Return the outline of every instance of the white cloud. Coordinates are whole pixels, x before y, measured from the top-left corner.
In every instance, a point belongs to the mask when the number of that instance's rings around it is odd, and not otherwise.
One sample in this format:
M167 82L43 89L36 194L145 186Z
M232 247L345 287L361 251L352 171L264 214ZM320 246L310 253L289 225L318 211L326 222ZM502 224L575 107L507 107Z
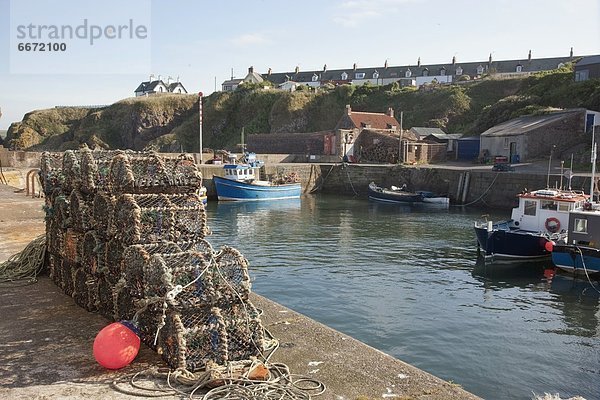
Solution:
M332 18L334 23L346 27L355 27L362 23L391 15L400 11L400 7L409 3L414 3L422 0L346 0L339 3L336 7L338 11Z
M247 33L238 36L231 39L231 43L235 45L240 46L257 45L270 43L270 40L260 33Z

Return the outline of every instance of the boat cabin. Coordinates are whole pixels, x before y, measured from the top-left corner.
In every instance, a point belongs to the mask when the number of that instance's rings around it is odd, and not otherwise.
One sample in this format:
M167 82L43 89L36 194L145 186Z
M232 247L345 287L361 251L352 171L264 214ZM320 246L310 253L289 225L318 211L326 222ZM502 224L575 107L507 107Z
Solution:
M569 218L568 231L569 244L576 245L580 245L600 248L600 212L596 211L589 211L579 210L571 213Z
M224 176L225 178L237 181L250 182L258 180L260 167L252 167L248 165L232 164L224 165Z
M568 228L569 222L569 212L583 208L589 197L581 192L561 190L557 189L545 189L523 193L518 195L519 201L519 206L513 209L511 217L515 228L529 231L540 232L557 233Z

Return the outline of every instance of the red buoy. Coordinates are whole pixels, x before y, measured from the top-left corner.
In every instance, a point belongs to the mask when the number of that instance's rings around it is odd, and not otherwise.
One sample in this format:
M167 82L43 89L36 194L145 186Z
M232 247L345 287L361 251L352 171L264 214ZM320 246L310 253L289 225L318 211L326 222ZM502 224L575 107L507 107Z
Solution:
M555 244L553 241L547 241L544 246L545 250L549 252L552 252Z
M108 369L119 369L128 365L134 360L138 353L140 346L140 339L135 331L135 327L127 321L123 321L110 324L101 330L97 335L94 341L93 348L93 353L96 360L99 364Z

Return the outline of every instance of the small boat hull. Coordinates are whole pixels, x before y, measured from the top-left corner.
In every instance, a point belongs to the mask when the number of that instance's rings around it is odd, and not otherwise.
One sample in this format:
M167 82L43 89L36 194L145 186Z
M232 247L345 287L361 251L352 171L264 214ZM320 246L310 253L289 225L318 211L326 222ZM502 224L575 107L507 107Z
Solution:
M490 256L495 259L502 260L537 261L550 258L551 254L546 248L546 243L551 240L534 232L505 229L495 229L489 230L485 227L479 227L475 226L475 231L480 249L485 252L485 256Z
M256 185L240 181L214 176L213 179L219 201L255 201L266 200L285 199L300 198L301 194L301 183L295 183L276 185Z
M592 247L569 245L557 245L553 247L552 256L552 261L556 267L571 274L596 275L600 273L600 250Z
M410 192L405 192L397 190L392 190L381 188L372 184L373 185L369 185L368 194L369 199L380 202L391 203L409 204L422 202L423 198L421 194Z

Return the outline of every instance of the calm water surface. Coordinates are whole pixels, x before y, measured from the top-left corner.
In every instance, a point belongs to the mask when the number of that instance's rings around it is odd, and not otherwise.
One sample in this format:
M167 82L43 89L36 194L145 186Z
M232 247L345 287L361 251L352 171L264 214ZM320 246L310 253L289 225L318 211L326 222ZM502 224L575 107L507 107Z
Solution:
M482 212L453 207L448 210L382 205L359 199L317 195L291 201L264 203L208 203L208 218L213 234L209 239L214 246L228 244L239 249L249 259L254 291L439 377L459 384L467 390L487 399L531 399L532 393L557 392L564 397L581 395L589 399L600 399L600 317L598 293L586 282L572 280L562 276L544 278L544 265L499 269L477 265L476 243L472 225Z

